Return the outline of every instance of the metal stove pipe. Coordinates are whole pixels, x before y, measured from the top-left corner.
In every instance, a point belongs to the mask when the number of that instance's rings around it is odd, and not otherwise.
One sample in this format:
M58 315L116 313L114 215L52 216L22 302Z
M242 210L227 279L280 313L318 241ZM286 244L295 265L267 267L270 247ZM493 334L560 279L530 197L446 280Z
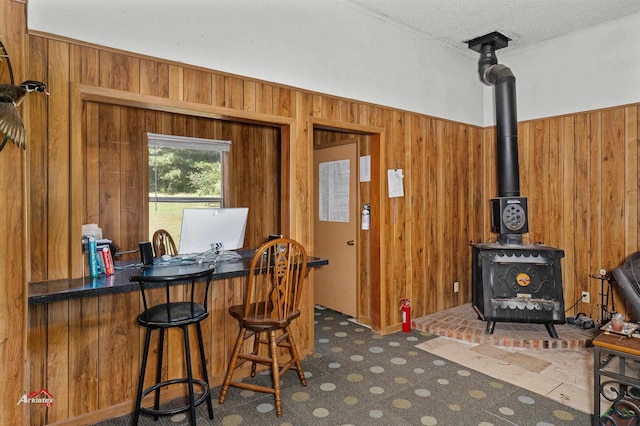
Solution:
M479 53L478 70L480 80L485 84L495 87L496 125L496 150L498 197L491 199L491 217L492 231L498 233L498 243L512 245L518 245L522 243L522 234L528 231L526 198L520 196L516 99L515 77L509 68L498 63L495 51L508 45L508 38L498 32L494 32L468 41L469 48Z
M492 42L481 46L481 56L479 60L478 69L481 81L486 84L495 86L496 120L497 141L498 197L511 197L520 196L518 148L517 119L515 77L509 68L498 63L495 54L495 46Z

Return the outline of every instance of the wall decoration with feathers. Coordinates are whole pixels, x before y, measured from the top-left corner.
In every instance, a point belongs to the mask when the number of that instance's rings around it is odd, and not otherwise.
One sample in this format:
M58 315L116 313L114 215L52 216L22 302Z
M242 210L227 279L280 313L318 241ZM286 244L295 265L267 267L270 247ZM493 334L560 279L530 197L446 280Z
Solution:
M49 94L44 83L32 80L27 80L19 85L15 85L10 59L0 39L0 62L5 62L8 71L10 82L9 84L0 83L0 132L4 135L0 144L0 151L3 150L8 140L12 141L20 148L26 149L26 133L24 123L18 112L18 108L28 92L39 92L48 96Z

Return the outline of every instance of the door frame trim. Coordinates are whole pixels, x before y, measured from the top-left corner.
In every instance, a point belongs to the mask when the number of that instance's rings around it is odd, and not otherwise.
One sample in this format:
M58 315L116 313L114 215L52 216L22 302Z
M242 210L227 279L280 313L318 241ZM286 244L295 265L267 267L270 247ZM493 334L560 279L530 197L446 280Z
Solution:
M384 251L384 240L382 236L383 229L382 224L382 182L384 158L385 134L385 129L381 128L314 117L309 117L307 125L307 135L309 146L313 148L314 144L314 136L313 131L315 127L345 132L371 136L371 211L379 213L371 215L370 229L371 259L371 329L375 332L383 333L387 325L383 323L385 306L382 295L386 294L386 287L384 278L386 265L381 260L381 255ZM311 200L315 199L317 188L310 184ZM313 228L310 233L311 246L315 247ZM310 207L311 214L315 217L315 203L311 202ZM310 221L312 228L314 221Z

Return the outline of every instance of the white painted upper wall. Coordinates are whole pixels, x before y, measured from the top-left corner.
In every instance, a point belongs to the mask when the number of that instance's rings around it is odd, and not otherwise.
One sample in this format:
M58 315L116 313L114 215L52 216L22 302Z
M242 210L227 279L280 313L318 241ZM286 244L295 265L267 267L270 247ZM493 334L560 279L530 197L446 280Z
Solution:
M138 53L318 92L480 125L483 121L482 101L484 89L475 76L476 61L439 44L428 41L423 36L379 19L337 0L287 0L267 1L245 0L183 0L179 2L172 0L28 0L28 27L32 29Z
M497 51L498 61L511 68L516 78L518 113L518 121L566 114L640 102L640 14L635 14L624 18L544 42L534 47L511 53L508 48ZM493 93L488 89L485 93L485 109L486 125L495 124L493 109Z
M494 125L493 89L480 83L477 74L477 59L472 55L465 55L430 40L421 34L392 24L336 0L280 0L274 1L238 0L183 0L177 4L174 0L28 0L28 25L30 29L257 79L482 126ZM635 41L640 37L640 14L511 53L508 47L497 52L499 61L512 68L517 80L518 118L524 120L607 107L640 101L640 47Z

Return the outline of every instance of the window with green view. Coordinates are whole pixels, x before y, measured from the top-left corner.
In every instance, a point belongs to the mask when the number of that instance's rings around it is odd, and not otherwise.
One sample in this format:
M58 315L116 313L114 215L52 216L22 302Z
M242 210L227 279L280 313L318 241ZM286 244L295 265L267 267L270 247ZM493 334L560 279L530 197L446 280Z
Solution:
M171 234L177 246L179 245L183 209L197 207L223 207L222 178L222 168L221 153L230 150L230 141L224 141L148 133L149 165L149 237L158 229L165 229Z

